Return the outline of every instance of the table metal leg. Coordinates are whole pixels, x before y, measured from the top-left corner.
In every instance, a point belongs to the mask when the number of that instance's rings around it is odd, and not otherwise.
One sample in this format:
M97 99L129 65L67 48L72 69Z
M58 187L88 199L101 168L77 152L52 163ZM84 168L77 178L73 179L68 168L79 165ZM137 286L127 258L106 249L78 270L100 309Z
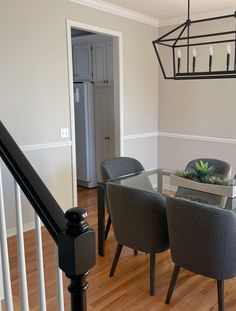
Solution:
M163 193L163 176L165 176L161 173L158 173L158 191L161 193Z
M105 202L106 186L104 185L98 185L98 254L101 256L105 256Z

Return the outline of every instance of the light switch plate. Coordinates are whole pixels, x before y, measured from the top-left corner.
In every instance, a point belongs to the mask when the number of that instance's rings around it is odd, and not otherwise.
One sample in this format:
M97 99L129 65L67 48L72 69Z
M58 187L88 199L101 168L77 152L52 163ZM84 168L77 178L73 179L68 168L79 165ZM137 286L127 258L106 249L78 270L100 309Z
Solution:
M67 128L62 128L60 129L61 137L62 138L68 138L69 136L69 129Z

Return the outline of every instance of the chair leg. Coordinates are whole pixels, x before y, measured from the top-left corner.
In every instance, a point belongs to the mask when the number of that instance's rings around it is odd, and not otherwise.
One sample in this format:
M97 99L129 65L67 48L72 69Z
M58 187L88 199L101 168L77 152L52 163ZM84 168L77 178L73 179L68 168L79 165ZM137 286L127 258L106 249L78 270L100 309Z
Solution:
M217 284L218 300L218 310L220 311L224 311L224 280L217 280Z
M138 251L136 250L134 250L134 255L137 256L138 255Z
M153 296L155 295L155 252L154 254L150 254L150 295Z
M110 214L106 225L105 234L105 240L107 240L107 239L111 225L111 219Z
M115 254L112 265L110 272L109 277L113 277L113 276L115 272L118 261L123 247L124 246L118 243L117 246Z
M175 265L174 268L172 275L172 276L169 287L165 302L165 304L169 304L171 300L171 299L175 286L179 273L180 269L181 268Z

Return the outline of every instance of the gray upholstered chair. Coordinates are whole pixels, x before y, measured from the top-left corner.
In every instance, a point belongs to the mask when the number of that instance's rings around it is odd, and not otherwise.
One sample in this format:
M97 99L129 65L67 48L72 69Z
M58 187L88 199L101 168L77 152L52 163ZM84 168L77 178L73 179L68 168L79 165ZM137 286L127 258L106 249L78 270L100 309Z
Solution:
M180 268L184 268L192 272L217 280L218 298L219 311L224 311L224 280L232 278L236 275L236 214L232 211L177 198L167 198L167 218L171 253L172 259L175 265L166 300L166 304L170 303L171 298L177 279Z
M133 158L127 157L117 157L110 159L106 160L101 163L101 171L103 180L111 179L114 178L125 175L139 172L144 170L144 168L142 164L137 160ZM107 239L111 224L111 219L110 214L109 216L106 227L105 234L105 239Z
M126 246L136 250L145 252L150 254L150 294L154 296L155 290L155 254L166 251L169 247L166 213L166 201L165 197L158 193L149 192L142 190L119 185L109 182L107 191L111 217L115 238L117 242L117 247L110 273L110 278L114 275L116 268L123 246Z

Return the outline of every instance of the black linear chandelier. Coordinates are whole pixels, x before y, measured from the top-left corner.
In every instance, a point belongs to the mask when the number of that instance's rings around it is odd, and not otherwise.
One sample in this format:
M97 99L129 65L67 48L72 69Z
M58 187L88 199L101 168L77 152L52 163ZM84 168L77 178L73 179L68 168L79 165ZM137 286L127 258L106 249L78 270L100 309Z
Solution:
M211 79L236 78L236 30L235 26L236 18L236 10L234 14L195 20L190 20L190 0L188 0L188 17L186 21L180 25L154 41L153 44L163 75L165 79L183 80L198 79ZM194 24L204 27L202 29L206 30L210 22L220 20L224 23L223 26L225 28L230 19L233 21L233 29L227 31L204 33L206 34L189 34ZM161 56L161 49L168 49L169 56L169 60L166 65L165 65ZM213 28L217 27L214 23ZM166 69L169 69L168 74Z

